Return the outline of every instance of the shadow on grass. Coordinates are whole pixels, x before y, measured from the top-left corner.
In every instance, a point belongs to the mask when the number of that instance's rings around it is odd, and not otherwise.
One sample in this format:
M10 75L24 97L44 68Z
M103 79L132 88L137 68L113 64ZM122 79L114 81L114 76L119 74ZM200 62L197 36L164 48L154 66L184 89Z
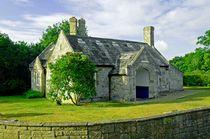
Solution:
M194 86L188 86L190 87L186 86L185 85L184 90L210 90L210 87L206 87Z
M19 96L0 96L0 100L7 99L14 99L19 100L20 99L24 99L26 98L22 95L17 95Z
M122 103L113 101L99 102L93 103L90 105L95 105L95 107L130 107L144 105L161 104L178 103L186 102L191 101L191 102L194 101L201 101L205 99L203 98L210 97L210 91L204 91L206 92L202 92L187 96L180 98L173 99L171 100L153 100L155 101L150 100L149 99L147 103L147 101L144 100L142 100L146 102L143 102L141 104L141 100L136 103Z
M35 116L49 115L53 113L18 113L16 114L0 114L0 118L11 118L22 117Z
M158 104L163 104L176 103L191 102L196 101L200 102L198 101L202 102L206 97L210 97L210 91L204 91L206 92L202 92L190 95L180 98L178 98L170 100L159 100L155 101L155 100L152 102L146 102L142 104L139 105L143 105Z
M46 101L50 101L45 98L34 98L28 99L22 96L16 96L18 97L13 96L1 97L0 95L0 104L4 104L3 103L7 104L8 102L8 104L17 103L25 103L29 101L32 102L36 102L46 100L44 101L48 100Z
M108 107L106 108L111 107L128 107L132 106L130 107L134 106L138 106L140 104L128 103L123 103L115 101L106 101L102 102L93 102L89 104L95 107Z
M12 101L8 100L0 100L0 103L10 103Z

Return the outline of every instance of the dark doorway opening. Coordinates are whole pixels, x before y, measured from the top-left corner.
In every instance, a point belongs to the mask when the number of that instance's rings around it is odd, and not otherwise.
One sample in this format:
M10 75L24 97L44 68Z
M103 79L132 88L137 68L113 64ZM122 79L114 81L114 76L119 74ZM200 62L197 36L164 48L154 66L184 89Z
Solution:
M146 99L149 98L149 87L141 86L136 86L136 98Z
M43 81L44 79L43 84L44 90L43 88L44 97L46 97L46 69L44 67L44 74Z

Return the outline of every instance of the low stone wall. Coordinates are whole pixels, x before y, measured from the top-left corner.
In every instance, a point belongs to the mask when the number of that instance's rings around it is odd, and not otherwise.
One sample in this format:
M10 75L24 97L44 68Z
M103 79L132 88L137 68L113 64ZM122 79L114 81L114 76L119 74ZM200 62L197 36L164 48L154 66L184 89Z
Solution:
M184 111L149 117L136 119L122 120L105 121L97 122L22 122L10 120L5 120L0 121L0 139L51 139L55 138L60 139L119 139L138 139L142 138L155 139L171 139L175 138L179 139L206 138L210 138L210 107L202 108Z

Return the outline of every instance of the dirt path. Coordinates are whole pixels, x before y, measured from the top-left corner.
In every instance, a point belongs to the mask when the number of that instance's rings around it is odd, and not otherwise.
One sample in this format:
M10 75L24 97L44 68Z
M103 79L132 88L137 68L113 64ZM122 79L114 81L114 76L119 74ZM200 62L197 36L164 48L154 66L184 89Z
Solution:
M135 103L138 104L146 103L154 101L167 100L171 100L184 97L190 95L201 92L206 91L204 90L185 90L183 91L173 92L166 95L162 95L157 98L148 99L144 100L142 100L144 99L136 101Z

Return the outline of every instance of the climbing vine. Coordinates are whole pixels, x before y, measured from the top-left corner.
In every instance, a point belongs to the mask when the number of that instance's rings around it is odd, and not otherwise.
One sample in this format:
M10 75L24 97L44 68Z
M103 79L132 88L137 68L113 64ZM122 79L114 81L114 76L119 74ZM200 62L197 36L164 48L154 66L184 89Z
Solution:
M76 52L72 53L68 53L60 58L54 63L49 64L50 72L51 70L50 88L49 95L52 99L57 101L59 103L63 100L68 100L70 99L75 105L79 105L80 101L80 98L83 97L90 99L91 97L96 95L95 88L95 84L94 75L96 72L96 68L94 64L90 61L88 59L86 55L84 55L80 52Z

